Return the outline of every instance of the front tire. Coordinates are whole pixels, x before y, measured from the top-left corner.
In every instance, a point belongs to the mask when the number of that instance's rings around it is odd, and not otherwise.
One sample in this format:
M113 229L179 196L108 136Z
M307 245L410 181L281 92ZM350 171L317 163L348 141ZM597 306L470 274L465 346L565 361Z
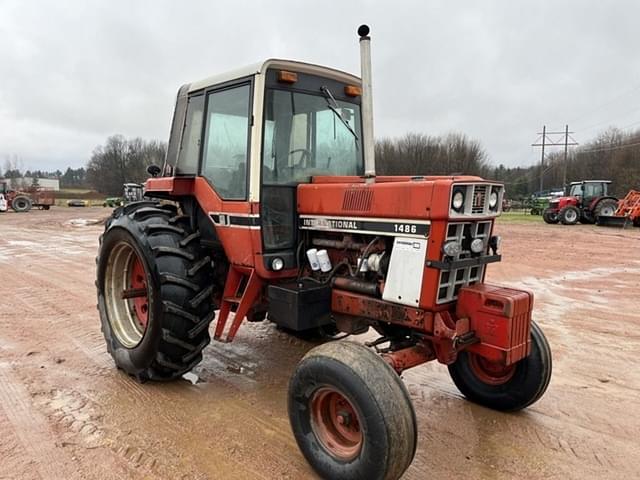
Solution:
M320 476L327 479L383 479L392 480L400 478L410 464L415 454L417 437L416 418L407 390L396 372L376 354L366 347L352 342L329 342L311 350L298 365L290 382L288 407L291 426L297 442L306 459Z
M577 224L580 218L580 212L578 208L574 206L566 206L559 211L558 217L559 221L564 225L573 225Z
M549 345L541 329L536 323L532 321L531 328L531 351L529 356L509 367L502 367L487 361L478 355L464 351L460 353L455 363L448 365L450 376L461 393L470 400L486 407L502 411L516 411L527 407L535 402L545 393L551 377L552 369L552 358Z
M558 215L556 210L550 209L546 209L543 213L543 219L545 223L550 224L557 224L559 220L558 219Z
M191 230L188 218L177 214L175 206L157 204L153 202L138 202L116 210L107 222L97 258L97 283L98 305L102 327L108 350L117 366L140 381L174 379L189 371L202 360L202 351L210 341L208 328L214 314L211 259L200 246L199 233Z

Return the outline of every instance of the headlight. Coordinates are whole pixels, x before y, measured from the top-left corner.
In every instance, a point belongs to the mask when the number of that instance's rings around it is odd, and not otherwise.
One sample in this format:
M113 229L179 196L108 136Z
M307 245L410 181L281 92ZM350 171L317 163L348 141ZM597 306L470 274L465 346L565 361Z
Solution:
M492 190L490 194L489 201L489 205L491 209L495 209L496 206L498 202L498 195L497 191L493 190Z
M477 238L471 241L470 248L473 253L481 253L484 249L484 242L481 238Z
M458 242L454 241L449 241L443 245L443 250L444 254L451 257L458 256L461 252L461 246Z
M284 261L281 257L277 257L272 260L271 266L272 270L277 271L281 271L284 267Z
M463 207L464 201L464 195L462 191L458 190L453 195L452 201L452 205L453 209L458 210L459 210Z

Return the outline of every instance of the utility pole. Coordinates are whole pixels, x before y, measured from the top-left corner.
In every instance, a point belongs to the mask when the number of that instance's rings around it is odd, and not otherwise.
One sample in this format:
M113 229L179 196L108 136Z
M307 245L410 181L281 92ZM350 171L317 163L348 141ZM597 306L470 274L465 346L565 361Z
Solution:
M540 171L540 180L539 189L540 193L543 189L544 169L544 157L545 151L546 129L546 125L543 125L541 152Z
M539 186L539 190L542 191L544 187L544 176L545 170L544 168L545 152L546 147L559 146L564 146L563 182L563 188L566 186L567 178L568 146L574 146L579 144L570 136L575 132L570 132L567 124L564 131L546 131L546 125L544 125L542 132L538 132L538 138L535 143L531 144L534 147L541 147L540 173Z
M566 189L567 181L567 173L568 151L568 142L569 134L568 125L569 124L565 125L565 142L564 151L563 174L563 189Z

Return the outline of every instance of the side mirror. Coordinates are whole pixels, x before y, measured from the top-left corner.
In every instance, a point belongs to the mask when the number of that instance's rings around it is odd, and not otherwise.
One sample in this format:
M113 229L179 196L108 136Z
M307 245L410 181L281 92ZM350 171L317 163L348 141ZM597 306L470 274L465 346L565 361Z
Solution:
M156 177L161 172L161 168L156 165L152 164L147 167L147 173L153 177Z

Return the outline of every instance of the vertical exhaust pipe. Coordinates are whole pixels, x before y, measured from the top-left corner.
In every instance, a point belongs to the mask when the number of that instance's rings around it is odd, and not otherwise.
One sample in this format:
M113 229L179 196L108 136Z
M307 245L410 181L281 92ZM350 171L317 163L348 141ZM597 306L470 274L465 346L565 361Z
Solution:
M370 40L369 34L370 30L367 25L361 25L357 32L359 36L361 64L362 98L362 103L363 145L365 172L365 179L366 183L374 183L376 174L375 169L375 146L373 122L372 80Z

